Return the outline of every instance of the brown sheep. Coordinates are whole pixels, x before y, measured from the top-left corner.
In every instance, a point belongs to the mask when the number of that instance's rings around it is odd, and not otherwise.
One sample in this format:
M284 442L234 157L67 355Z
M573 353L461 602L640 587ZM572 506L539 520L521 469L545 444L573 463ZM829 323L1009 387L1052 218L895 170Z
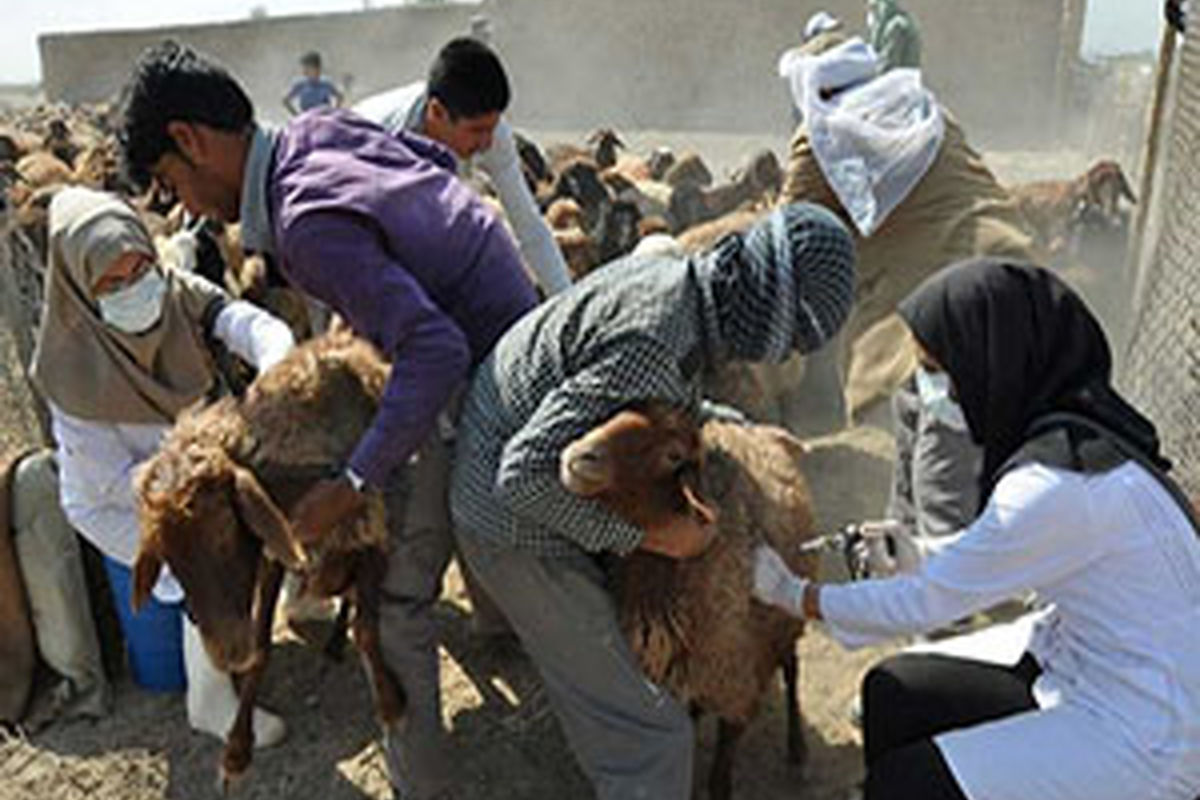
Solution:
M775 197L782 184L783 171L773 151L764 150L755 154L745 167L737 171L729 183L709 189L690 184L686 184L675 189L670 198L670 214L678 232L685 231L697 225L717 218L734 211L743 205Z
M523 175L530 190L536 196L540 193L541 187L549 183L553 178L545 158L535 142L514 130L513 135L521 165Z
M74 182L74 173L70 166L48 151L37 151L22 157L17 163L17 171L25 182L33 189L39 188L55 184L68 184Z
M613 198L609 189L601 178L600 170L589 159L576 159L569 162L558 171L548 197L544 198L543 207L547 207L558 199L567 198L574 200L583 211L586 229L591 230L597 225L604 205L611 202Z
M774 547L797 573L814 576L817 564L802 554L799 545L813 537L813 506L800 466L804 445L777 428L710 422L700 427L687 414L656 402L623 411L566 448L561 459L561 477L568 491L598 500L632 523L648 528L680 513L717 521L719 535L704 556L688 561L675 561L638 551L618 567L616 600L623 627L648 677L697 710L714 713L721 720L717 751L708 781L712 800L728 800L732 792L732 765L738 739L756 713L777 669L782 668L787 689L788 755L796 763L806 758L799 706L796 643L805 623L752 599L753 551L764 542Z
M577 226L563 230L552 230L555 241L562 253L573 281L578 281L594 270L600 263L596 246L590 236Z
M369 675L380 720L388 727L400 721L405 703L403 689L383 664L378 631L379 589L386 563L387 536L382 498L372 493L363 513L343 521L318 542L298 542L288 522L288 513L306 490L344 461L374 417L389 369L369 345L342 332L303 344L252 384L243 399L227 398L200 411L185 415L167 436L159 452L140 469L134 480L142 533L133 573L134 608L146 602L164 564L169 565L185 592L187 605L214 665L241 677L238 715L228 735L220 769L225 784L245 773L251 761L254 698L268 661L273 614L285 567L299 572L306 591L317 597L346 595L356 608L351 630Z
M616 201L626 201L636 204L642 216L668 218L670 202L673 189L667 184L650 180L632 180L624 174L613 170L607 170L600 176Z
M82 149L72 136L70 129L65 121L61 119L52 119L49 124L42 145L43 149L49 152L69 166L74 167L76 157Z
M1135 205L1137 201L1119 164L1110 160L1103 160L1094 164L1086 173L1072 180L1042 181L1012 187L1010 191L1022 213L1035 231L1038 245L1053 256L1061 253L1073 231L1091 220L1100 220L1115 228L1121 224L1119 203L1122 198Z
M678 188L685 185L692 185L700 187L710 187L714 181L712 173L699 155L694 153L688 153L670 165L663 175L662 180L673 188Z
M591 149L572 144L563 143L551 145L545 149L552 174L559 175L564 166L571 162L582 158L590 161L602 170L612 167L617 163L617 150L625 147L624 143L613 129L602 128L594 131L587 137L586 143Z
M544 215L547 225L552 230L568 230L574 228L582 229L585 223L582 209L573 198L560 198L552 203L546 210Z
M646 181L662 182L667 172L675 163L675 155L669 147L658 147L646 158L633 155L625 155L620 157L615 165L605 171L623 176L627 179L636 183Z

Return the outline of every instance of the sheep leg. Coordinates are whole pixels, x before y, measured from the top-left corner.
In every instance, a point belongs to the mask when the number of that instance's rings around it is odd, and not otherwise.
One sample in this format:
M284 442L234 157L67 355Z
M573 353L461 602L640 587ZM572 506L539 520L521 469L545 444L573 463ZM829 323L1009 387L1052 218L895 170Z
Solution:
M714 759L709 775L708 788L710 800L730 800L732 796L733 776L733 765L738 743L745 730L745 724L731 722L721 718L718 723L718 737Z
M381 590L386 568L386 559L380 554L371 553L359 558L355 571L355 612L352 628L354 643L359 651L368 674L374 695L377 713L382 724L388 728L400 721L407 703L403 687L387 668L384 662L379 630Z
M251 763L253 748L253 714L257 692L268 663L274 614L284 575L283 566L271 559L264 558L260 561L257 599L255 656L251 667L239 675L239 704L237 714L226 740L220 771L220 791L227 793L235 781L246 773Z
M800 669L798 655L793 647L785 656L781 665L784 680L787 727L787 751L789 763L799 765L806 763L808 754L802 723L799 686Z

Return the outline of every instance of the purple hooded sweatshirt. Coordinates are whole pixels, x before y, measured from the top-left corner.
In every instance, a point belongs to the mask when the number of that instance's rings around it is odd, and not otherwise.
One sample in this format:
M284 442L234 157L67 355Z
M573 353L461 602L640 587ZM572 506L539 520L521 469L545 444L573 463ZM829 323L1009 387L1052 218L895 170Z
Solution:
M380 486L396 467L406 462L433 428L452 392L516 320L536 305L536 295L515 246L501 222L453 172L455 162L449 151L426 139L405 134L393 135L345 110L319 110L299 116L277 135L265 177L273 249L283 274L300 289L329 306L394 364L379 412L347 464L370 485Z

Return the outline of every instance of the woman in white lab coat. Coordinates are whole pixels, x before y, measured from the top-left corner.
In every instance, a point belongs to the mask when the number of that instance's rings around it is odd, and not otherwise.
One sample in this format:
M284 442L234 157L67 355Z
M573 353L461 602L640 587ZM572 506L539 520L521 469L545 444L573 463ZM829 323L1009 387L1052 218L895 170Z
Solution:
M70 524L121 569L128 569L137 553L138 527L131 480L135 468L154 452L179 412L210 394L215 382L213 342L217 340L261 371L277 361L291 348L294 339L286 325L248 303L232 300L215 286L198 277L159 264L153 242L135 211L115 196L83 188L67 188L57 194L50 205L50 258L45 305L31 375L49 406L60 474L60 501ZM204 652L196 629L183 621L183 649L189 721L193 728L223 738L236 712L237 702L230 677L215 670ZM282 720L259 710L254 728L260 745L279 741L285 733ZM154 589L155 603L179 609L183 592L171 576L165 574Z
M1078 296L1045 269L982 259L953 267L932 277L899 307L920 347L924 405L930 413L961 414L984 453L982 511L955 542L931 557L915 573L847 585L823 585L793 576L771 550L759 551L754 585L760 600L824 623L843 646L856 647L932 630L1022 592L1034 591L1045 608L1028 636L1002 664L910 652L885 661L868 673L863 686L866 800L1193 800L1200 792L1200 547L1189 506L1167 476L1155 428L1110 387L1110 352L1102 330Z

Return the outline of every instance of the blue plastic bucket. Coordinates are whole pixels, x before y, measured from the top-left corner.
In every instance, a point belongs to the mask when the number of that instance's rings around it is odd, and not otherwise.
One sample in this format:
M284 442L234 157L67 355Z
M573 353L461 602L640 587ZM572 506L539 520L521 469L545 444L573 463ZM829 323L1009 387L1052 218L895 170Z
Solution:
M182 604L164 604L151 597L139 612L133 612L131 601L132 570L106 556L104 561L113 598L125 640L132 678L137 685L147 690L159 692L180 692L186 688L182 643Z

